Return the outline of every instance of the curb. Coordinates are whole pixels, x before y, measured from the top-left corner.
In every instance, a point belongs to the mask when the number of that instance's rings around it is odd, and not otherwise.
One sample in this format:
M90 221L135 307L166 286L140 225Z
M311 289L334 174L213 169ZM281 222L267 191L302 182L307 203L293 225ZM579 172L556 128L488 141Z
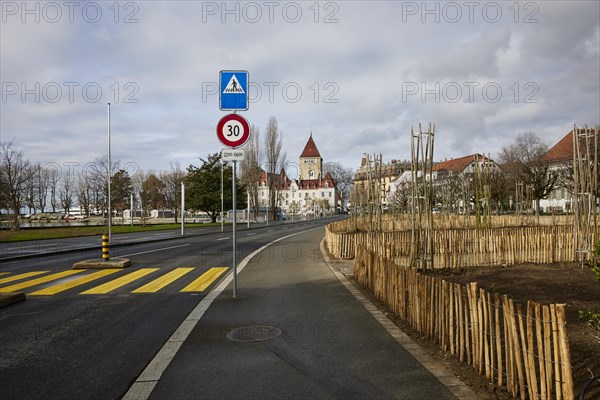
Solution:
M13 293L0 293L0 308L19 302L26 300L26 296L24 293L20 292L17 292Z
M78 262L73 265L72 269L121 269L130 266L131 264L130 260L125 258L115 258L108 260L96 259L90 260L86 260Z

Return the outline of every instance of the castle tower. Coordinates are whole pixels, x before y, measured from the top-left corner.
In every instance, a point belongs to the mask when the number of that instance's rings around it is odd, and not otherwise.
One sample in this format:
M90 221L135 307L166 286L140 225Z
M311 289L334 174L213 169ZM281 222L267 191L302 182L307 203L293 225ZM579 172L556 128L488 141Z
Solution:
M322 159L314 141L311 133L306 145L299 158L300 172L300 180L305 180L320 179L323 177L322 170Z

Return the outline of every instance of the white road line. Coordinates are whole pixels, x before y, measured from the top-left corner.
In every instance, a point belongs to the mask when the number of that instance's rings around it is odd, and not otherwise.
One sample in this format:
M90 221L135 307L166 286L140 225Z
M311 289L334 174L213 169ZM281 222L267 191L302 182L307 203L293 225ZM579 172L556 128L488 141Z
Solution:
M184 342L212 303L233 280L233 274L230 273L204 298L186 318L163 346L154 358L147 366L130 388L121 400L147 400L156 385L164 372ZM277 239L269 243L254 251L240 262L237 269L239 274L253 257L270 246L280 241L299 234L322 228L318 227L297 232Z
M222 238L215 239L218 241L229 239L229 237L224 237Z
M188 246L191 244L182 244L184 245L180 245L163 248L152 250L141 252L133 253L120 256L121 257L127 257L137 255L150 253L154 252L167 250L177 248Z
M247 233L246 236L249 236L256 235L256 233Z
M7 250L18 249L35 248L44 247L59 246L62 244L56 243L54 244L44 244L25 246L7 247Z

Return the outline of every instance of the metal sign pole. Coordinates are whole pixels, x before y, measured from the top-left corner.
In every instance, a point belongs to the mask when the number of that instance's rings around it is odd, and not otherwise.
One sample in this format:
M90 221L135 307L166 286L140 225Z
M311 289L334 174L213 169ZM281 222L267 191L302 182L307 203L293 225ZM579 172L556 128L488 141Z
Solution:
M181 182L181 235L184 236L185 234L185 187L184 182Z
M237 271L236 248L236 221L237 217L236 204L236 167L238 161L234 160L232 166L232 198L233 220L232 236L233 248L233 298L237 298Z
M221 157L221 215L220 213L221 219L221 232L225 231L224 230L224 204L223 181L223 176L224 162L222 156Z

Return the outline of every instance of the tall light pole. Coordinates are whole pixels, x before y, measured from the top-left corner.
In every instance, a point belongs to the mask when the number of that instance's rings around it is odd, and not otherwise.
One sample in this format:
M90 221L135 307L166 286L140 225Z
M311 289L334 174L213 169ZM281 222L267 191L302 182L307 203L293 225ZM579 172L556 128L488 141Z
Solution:
M108 105L108 166L107 170L108 174L108 222L107 220L108 226L108 231L109 243L111 242L112 226L112 216L111 193L111 172L112 174L111 167L111 128L110 107L111 103L107 103Z
M221 220L221 232L225 231L224 230L224 220L223 216L224 210L224 195L223 191L224 179L223 175L224 173L223 168L224 170L224 162L221 155L221 206L221 214L220 212Z

